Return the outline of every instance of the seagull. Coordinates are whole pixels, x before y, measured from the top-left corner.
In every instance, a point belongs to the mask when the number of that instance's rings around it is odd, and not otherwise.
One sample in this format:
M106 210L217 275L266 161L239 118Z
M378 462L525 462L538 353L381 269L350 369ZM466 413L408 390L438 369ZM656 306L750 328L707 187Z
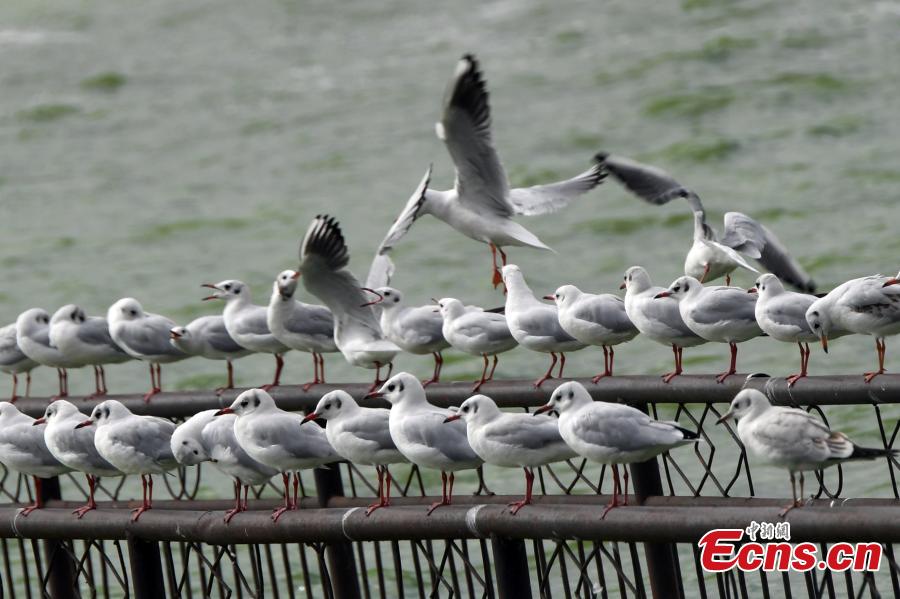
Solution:
M75 429L79 423L84 421L85 417L76 406L65 400L60 400L50 404L42 417L33 421L33 427L46 423L43 433L46 446L55 459L67 467L85 474L89 490L88 502L72 512L80 519L86 512L96 509L95 488L100 477L122 476L122 472L100 455L95 445L95 427Z
M407 353L418 355L432 354L435 362L433 377L423 382L424 387L439 381L443 363L442 350L450 346L443 334L443 318L433 305L413 307L403 305L403 294L395 288L385 286L370 290L377 298L369 304L377 305L382 308L380 323L382 330L387 338Z
M684 276L675 280L667 290L657 293L655 299L673 298L677 301L680 313L685 324L695 333L707 341L729 343L731 357L729 369L716 377L717 383L722 383L730 376L736 373L737 344L761 335L762 331L757 323L755 313L757 296L737 287L723 286L713 286L705 287L696 278Z
M560 357L560 366L558 376L562 378L566 360L565 352L578 350L584 348L585 344L568 334L559 323L557 306L544 304L534 296L518 266L511 264L503 265L503 281L508 291L506 298L505 312L510 331L520 345L533 351L551 354L551 363L546 374L534 383L534 387L539 387L547 380L553 378L552 372L557 362L557 352Z
M477 392L483 384L492 380L499 360L498 355L519 345L510 331L505 314L475 309L468 309L456 298L444 298L437 301L438 308L443 320L442 333L453 348L483 358L484 364L480 380L475 383L472 391ZM493 357L493 364L488 377L489 357Z
M42 365L55 368L58 375L58 393L53 399L68 397L68 378L67 369L83 367L83 362L65 354L51 344L49 335L50 325L50 316L46 311L40 308L33 308L21 313L16 320L16 341L22 352L31 359Z
M0 370L11 375L13 379L13 387L9 402L14 403L18 398L17 392L18 374L26 373L26 397L30 396L31 378L31 370L38 366L38 363L28 357L19 347L16 340L16 324L12 323L0 328Z
M646 461L673 448L699 441L698 433L680 427L677 423L657 421L638 409L626 405L593 400L583 385L574 380L562 384L554 390L548 403L536 410L534 414L555 411L559 413L559 432L570 448L582 457L612 467L614 488L612 500L600 518L605 517L609 510L620 505L627 505L628 487L628 469L624 469L624 503L619 503L620 488L618 466Z
M319 467L340 459L329 443L324 430L318 426L301 427L304 418L299 414L282 410L277 407L273 398L264 389L250 389L240 394L231 405L218 411L216 415L235 414L234 432L240 446L251 457L261 463L282 473L285 505L273 511L272 518L276 523L284 512L298 509L299 470ZM289 488L291 473L293 473L293 502Z
M510 512L514 515L523 507L532 503L532 493L534 478L533 468L572 458L577 454L562 440L556 420L548 416L535 416L524 413L511 413L501 411L492 399L484 395L474 395L463 402L456 413L446 417L445 423L461 419L466 423L468 442L477 455L488 464L509 468L520 467L524 469L526 484L526 494L524 499L509 504Z
M0 462L9 469L34 477L35 497L34 503L22 509L20 513L23 517L35 510L43 508L42 479L54 477L69 472L70 468L59 462L52 454L45 443L43 426L34 426L34 419L19 411L11 402L0 402Z
M225 325L224 317L220 315L207 315L195 319L185 326L177 326L170 329L170 345L191 356L199 356L214 360L225 360L227 365L227 384L215 390L218 396L225 390L234 388L233 367L232 361L254 352L241 346L229 335Z
M809 343L818 339L812 330L806 319L806 312L817 299L814 295L799 293L787 290L775 275L766 272L758 278L753 288L748 289L748 293L758 293L755 309L756 322L765 334L779 341L797 344L800 350L801 364L800 372L787 377L788 386L792 387L799 379L807 377L807 372L810 353Z
M325 383L323 353L332 353L338 351L334 338L334 320L330 311L322 306L304 303L294 298L300 273L291 269L280 272L273 285L273 290L267 312L267 325L278 341L292 349L311 353L314 364L314 380L302 386L304 391L316 384Z
M743 389L733 398L729 410L718 420L719 424L732 419L737 420L737 434L748 453L765 463L789 470L793 502L781 512L782 517L793 508L802 506L801 499L804 495L804 471L818 470L847 461L883 457L893 458L898 450L861 447L853 443L844 433L833 431L824 423L806 411L798 409L772 406L764 394L754 389ZM796 491L795 476L799 472L800 496Z
M58 309L49 320L49 338L51 345L59 350L63 356L77 360L81 363L92 366L95 378L95 391L90 397L103 396L107 394L104 365L122 363L133 359L115 343L110 335L108 321L103 317L88 317L82 308L72 303Z
M375 396L385 398L391 405L389 423L390 434L396 446L409 461L417 466L441 471L442 485L442 501L432 503L427 512L428 516L439 506L451 505L455 471L479 468L483 462L467 442L466 428L463 423L443 424L447 417L454 415L453 411L436 407L427 401L424 387L412 374L402 372L388 379Z
M179 463L185 465L195 465L207 461L223 473L234 478L235 507L225 513L224 521L228 524L235 515L248 509L248 499L249 487L266 483L277 471L251 458L239 445L234 430L235 414L216 416L218 410L212 409L199 412L176 428L170 443L173 454ZM241 503L241 486L244 491L244 499Z
M878 371L865 373L864 379L867 384L877 376L885 372L884 363L886 350L885 337L900 333L900 289L897 285L900 280L900 273L897 277L883 277L879 275L854 279L838 287L812 304L806 314L807 320L821 341L824 348L827 352L827 341L834 327L854 333L874 336L878 362Z
M331 311L334 317L334 338L338 348L351 365L376 370L375 380L369 390L374 390L381 384L380 373L382 367L390 365L400 349L385 337L372 306L354 275L346 268L349 261L349 253L338 222L332 217L320 214L311 223L301 244L299 272L307 290L322 301Z
M574 285L562 285L554 293L543 298L556 302L559 322L564 331L582 343L602 346L604 354L604 372L593 377L592 382L596 383L602 378L613 375L614 345L632 340L639 332L627 315L624 300L612 294L601 294L597 295L584 292Z
M94 438L96 448L99 454L117 469L126 474L140 474L142 483L143 497L142 505L132 511L131 521L135 523L145 511L152 509L153 481L152 474L163 474L176 467L177 463L171 450L170 440L176 426L168 420L158 417L133 414L126 406L115 400L105 400L93 408L90 418L76 425L76 430L89 426L97 426Z
M658 293L665 291L665 288L653 285L649 275L643 267L633 266L626 271L620 289L626 289L624 301L627 315L641 334L659 343L671 346L675 357L675 370L663 376L663 382L668 383L683 372L682 363L683 348L704 344L706 340L694 333L685 323L681 315L677 301L673 298L665 299L656 298Z
M271 331L268 325L268 311L266 307L253 304L249 287L239 280L226 280L215 284L206 283L201 286L215 290L212 294L203 298L204 301L213 300L225 300L223 316L226 329L231 338L241 346L253 352L274 354L276 367L272 383L261 386L264 391L280 385L280 376L284 365L283 356L290 348L278 340Z
M488 244L492 254L493 286L499 285L502 280L497 261L497 252L506 265L504 246L524 246L547 250L551 249L535 235L511 218L516 215L542 215L557 211L601 183L607 175L599 164L569 180L525 188L511 189L505 172L493 144L488 93L478 62L474 56L466 53L458 63L445 96L442 116L436 127L437 136L444 142L456 168L456 179L453 190L441 191L427 188L430 170L426 174L422 193L411 197L382 242L379 254L388 252L422 214L431 214L471 239Z
M170 345L170 331L177 324L163 316L146 312L135 298L122 298L108 308L107 317L110 334L114 342L133 358L145 361L149 364L151 380L151 388L144 396L144 401L148 402L156 394L162 392L161 371L161 364L175 362L185 359L189 355Z
M393 441L389 428L390 411L383 408L360 407L350 394L342 390L334 390L324 395L317 404L316 408L303 419L303 423L319 418L326 419L325 433L330 444L341 457L355 464L375 465L378 481L378 502L369 506L366 511L367 516L377 509L389 506L392 478L387 465L407 461Z
M743 255L754 259L764 268L777 276L783 281L805 292L815 292L815 283L772 232L759 222L740 212L727 212L724 217L724 234L720 237L706 222L705 211L698 195L693 191L681 185L670 175L661 169L624 158L600 154L600 164L632 193L650 204L661 205L677 198L685 198L694 215L694 240L685 262L685 274L706 283L726 275L726 285L730 285L730 273L738 266L754 272L759 272L745 260Z

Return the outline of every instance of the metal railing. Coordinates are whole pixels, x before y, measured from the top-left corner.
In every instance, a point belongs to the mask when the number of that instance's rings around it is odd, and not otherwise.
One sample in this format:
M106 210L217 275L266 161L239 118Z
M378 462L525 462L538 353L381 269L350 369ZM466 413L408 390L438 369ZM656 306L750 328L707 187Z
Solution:
M875 541L885 545L883 565L877 573L707 574L700 569L696 540L711 528L744 528L751 520L775 522L786 500L756 497L754 474L732 428L713 425L745 381L737 376L720 386L709 376L686 376L667 386L654 377L618 377L586 385L596 399L625 402L699 431L705 442L632 467L634 504L600 517L612 487L608 469L576 459L537 471L535 504L512 517L504 505L515 497L457 495L455 504L425 516L424 507L438 490L434 474L407 467L395 468L398 494L393 506L365 517L363 508L375 493L370 471L346 463L302 475L302 508L273 524L268 511L278 503L276 486L255 489L251 509L225 525L221 515L231 501L204 499L210 467L192 468L167 477L153 509L131 524L125 498L133 483L120 479L103 481L100 508L79 520L70 513L86 490L77 474L61 477L63 502L57 485L43 485L49 506L23 518L14 505L0 505L0 589L2 597L366 597L615 597L900 596L900 571L894 559L894 543L900 542L900 510L895 459L867 464L866 473L884 481L884 497L846 500L844 470L838 466L818 475L811 504L788 514L793 541L811 541L825 548L835 541ZM885 375L866 386L859 377L813 377L789 389L783 379L751 379L747 384L763 390L775 404L803 406L825 418L825 406L856 406L855 418L869 418L860 430L876 431L884 447L893 447L900 427L890 405L900 403L900 376ZM117 397L134 411L182 420L198 411L230 404L236 391L217 398L213 392L164 393L145 405L139 396ZM503 407L529 409L545 402L555 385L536 390L525 381L498 381L481 389ZM272 393L282 409L310 410L331 386L323 385L304 392L298 387L275 388ZM457 405L470 395L469 383L430 385L427 396L436 405ZM5 471L0 472L0 493L10 503L25 503L32 492L25 478ZM16 406L34 416L44 413L46 399L21 399ZM368 386L352 384L341 387L360 399ZM97 401L77 398L73 402L87 412ZM458 478L475 486L474 474Z

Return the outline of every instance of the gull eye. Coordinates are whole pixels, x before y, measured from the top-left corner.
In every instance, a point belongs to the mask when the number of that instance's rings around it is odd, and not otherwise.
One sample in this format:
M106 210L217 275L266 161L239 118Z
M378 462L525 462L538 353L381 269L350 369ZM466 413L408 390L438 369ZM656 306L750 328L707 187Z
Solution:
M227 291L231 289L231 285L229 284L225 284L223 287L223 289Z
M196 450L193 450L193 454L195 455L199 455L199 454L198 450L194 449Z
M329 410L331 406L331 404L330 403L326 403L324 407L325 410Z
M673 291L677 292L680 291L680 285L674 287Z
M462 411L467 413L469 411L469 407L467 406L466 406L462 408Z
M240 294L241 290L239 287L235 287L234 292L236 294Z
M240 405L243 407L247 407L248 403L248 401L247 400L243 400Z
M819 329L820 328L820 324L819 323L815 323L813 328L815 329Z
M814 316L819 316L819 312L817 311L813 311L812 314Z
M393 392L395 390L395 386L396 385L392 384L388 386L388 390L389 392Z
M132 316L137 316L137 314L138 314L136 310L133 309L129 311Z
M188 441L186 440L182 442L182 445L186 446L188 445Z

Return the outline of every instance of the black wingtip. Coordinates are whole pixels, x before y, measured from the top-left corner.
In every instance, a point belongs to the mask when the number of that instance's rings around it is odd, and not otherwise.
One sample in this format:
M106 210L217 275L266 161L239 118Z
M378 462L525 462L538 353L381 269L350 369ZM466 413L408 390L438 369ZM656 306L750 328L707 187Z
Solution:
M301 261L308 255L316 255L324 258L332 269L337 270L347 265L349 261L349 251L344 239L340 226L336 218L330 215L318 214L312 221L302 242L300 255Z
M594 157L595 161L601 164L604 164L609 157L609 153L605 152L598 152Z
M850 459L873 459L881 457L892 457L896 456L898 450L894 449L874 448L867 448L854 445L852 454L850 455Z
M696 440L700 438L700 436L698 432L675 425L672 425L682 433L685 440Z

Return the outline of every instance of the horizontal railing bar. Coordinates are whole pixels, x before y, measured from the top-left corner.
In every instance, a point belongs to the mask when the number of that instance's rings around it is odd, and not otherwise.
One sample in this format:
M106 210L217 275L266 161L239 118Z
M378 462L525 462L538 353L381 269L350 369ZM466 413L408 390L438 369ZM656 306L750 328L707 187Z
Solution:
M67 539L125 539L127 534L147 541L186 541L213 544L269 544L273 543L485 538L494 535L509 538L588 539L639 542L695 542L704 534L714 528L744 528L751 522L779 522L781 507L764 500L745 499L735 506L695 507L632 506L614 509L602 520L604 505L533 505L513 517L506 506L492 504L447 506L428 515L419 507L403 506L380 510L368 517L360 507L312 509L288 512L275 524L266 510L253 510L240 514L227 525L218 511L152 510L142 515L138 522L131 522L129 510L99 509L78 520L66 509L45 508L22 518L14 508L0 508L0 537ZM897 505L875 505L849 502L842 505L821 501L791 511L785 518L791 525L791 542L876 541L883 543L900 542L900 522Z
M745 382L746 375L738 373L719 385L713 375L683 375L666 384L656 375L620 376L605 378L595 384L588 379L576 379L583 383L595 399L631 403L728 403L745 384L764 391L774 403L786 405L834 405L888 403L900 403L900 375L882 375L867 384L861 374L811 377L801 380L793 387L788 387L785 378L755 378ZM242 389L235 389L218 396L212 391L165 392L154 396L150 403L145 403L140 395L107 396L121 401L135 413L171 417L187 417L203 410L228 406ZM311 410L326 392L339 388L345 390L366 405L386 407L384 400L363 399L370 386L363 383L317 385L304 392L301 386L281 386L270 391L280 407L289 410ZM480 392L490 396L502 407L534 407L546 402L559 381L549 380L539 389L534 387L531 380L497 380L483 386ZM429 401L440 406L456 406L472 395L472 382L433 383L426 390ZM19 409L32 416L42 415L51 398L23 398L16 401ZM68 398L86 412L105 398L80 398Z

